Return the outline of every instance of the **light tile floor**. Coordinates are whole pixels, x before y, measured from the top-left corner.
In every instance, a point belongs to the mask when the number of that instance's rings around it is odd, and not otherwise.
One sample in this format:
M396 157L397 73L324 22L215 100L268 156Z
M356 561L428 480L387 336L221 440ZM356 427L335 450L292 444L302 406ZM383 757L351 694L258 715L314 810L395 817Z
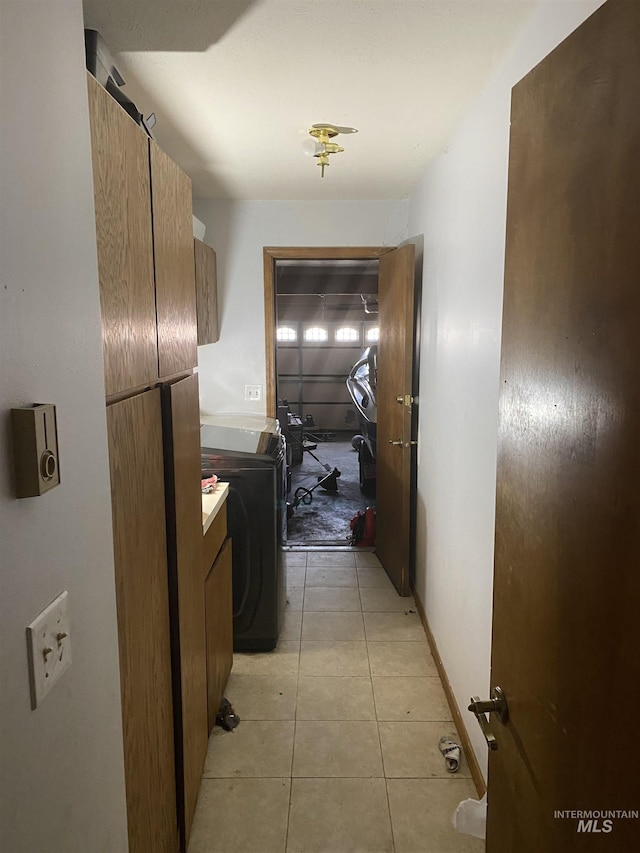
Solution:
M399 598L374 554L363 552L313 552L288 552L288 604L285 626L276 649L272 653L236 654L226 694L243 721L232 734L216 727L212 733L188 853L482 853L485 843L452 830L451 816L459 800L477 796L465 760L456 776L447 773L437 744L441 735L457 736L413 598Z

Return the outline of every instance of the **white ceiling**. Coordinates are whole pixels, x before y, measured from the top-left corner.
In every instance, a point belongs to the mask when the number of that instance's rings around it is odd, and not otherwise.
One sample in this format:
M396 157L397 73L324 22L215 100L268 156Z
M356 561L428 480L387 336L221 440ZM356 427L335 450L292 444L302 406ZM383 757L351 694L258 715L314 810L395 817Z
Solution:
M85 25L102 33L127 83L125 91L145 115L153 110L159 118L154 133L160 145L192 176L195 197L281 199L366 199L405 198L410 194L430 158L441 151L458 120L539 0L107 0L84 0ZM310 125L321 121L357 127L359 134L338 137L346 152L334 155L323 179L314 159L302 155L302 142Z

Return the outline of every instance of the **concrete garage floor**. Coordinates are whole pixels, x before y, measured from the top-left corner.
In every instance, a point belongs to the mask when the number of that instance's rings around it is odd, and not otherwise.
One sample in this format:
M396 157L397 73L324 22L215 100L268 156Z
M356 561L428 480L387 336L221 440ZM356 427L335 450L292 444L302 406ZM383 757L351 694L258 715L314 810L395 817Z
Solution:
M359 510L362 514L368 505L375 507L375 497L366 496L360 491L359 482L358 455L351 445L351 434L337 433L335 441L318 442L317 449L312 452L324 463L341 471L337 493L326 492L319 486L313 493L313 502L307 506L299 504L288 524L288 545L349 545L350 522ZM327 471L306 451L301 464L292 469L292 485L287 501L292 502L296 490L300 485L310 489Z

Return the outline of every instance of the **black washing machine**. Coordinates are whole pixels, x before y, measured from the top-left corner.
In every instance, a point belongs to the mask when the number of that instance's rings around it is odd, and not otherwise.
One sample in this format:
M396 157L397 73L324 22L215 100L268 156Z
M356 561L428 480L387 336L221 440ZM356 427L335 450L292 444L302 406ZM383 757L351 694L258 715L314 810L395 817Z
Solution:
M219 480L229 484L227 503L228 532L232 539L233 614L234 651L268 651L275 647L284 619L286 603L286 575L282 547L286 539L286 447L277 420L247 416L220 416L202 417L201 432L201 451L203 478L215 473Z

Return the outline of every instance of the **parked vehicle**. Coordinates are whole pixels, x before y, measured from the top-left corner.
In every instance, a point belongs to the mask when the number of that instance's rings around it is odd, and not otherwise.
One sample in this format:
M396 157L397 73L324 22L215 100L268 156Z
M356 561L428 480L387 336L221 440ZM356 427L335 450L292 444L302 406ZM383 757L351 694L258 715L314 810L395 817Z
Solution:
M353 366L346 380L347 387L358 413L361 432L352 438L352 444L358 452L360 487L362 491L368 494L374 494L376 477L375 468L377 420L376 388L377 384L377 346L373 345L365 350Z

